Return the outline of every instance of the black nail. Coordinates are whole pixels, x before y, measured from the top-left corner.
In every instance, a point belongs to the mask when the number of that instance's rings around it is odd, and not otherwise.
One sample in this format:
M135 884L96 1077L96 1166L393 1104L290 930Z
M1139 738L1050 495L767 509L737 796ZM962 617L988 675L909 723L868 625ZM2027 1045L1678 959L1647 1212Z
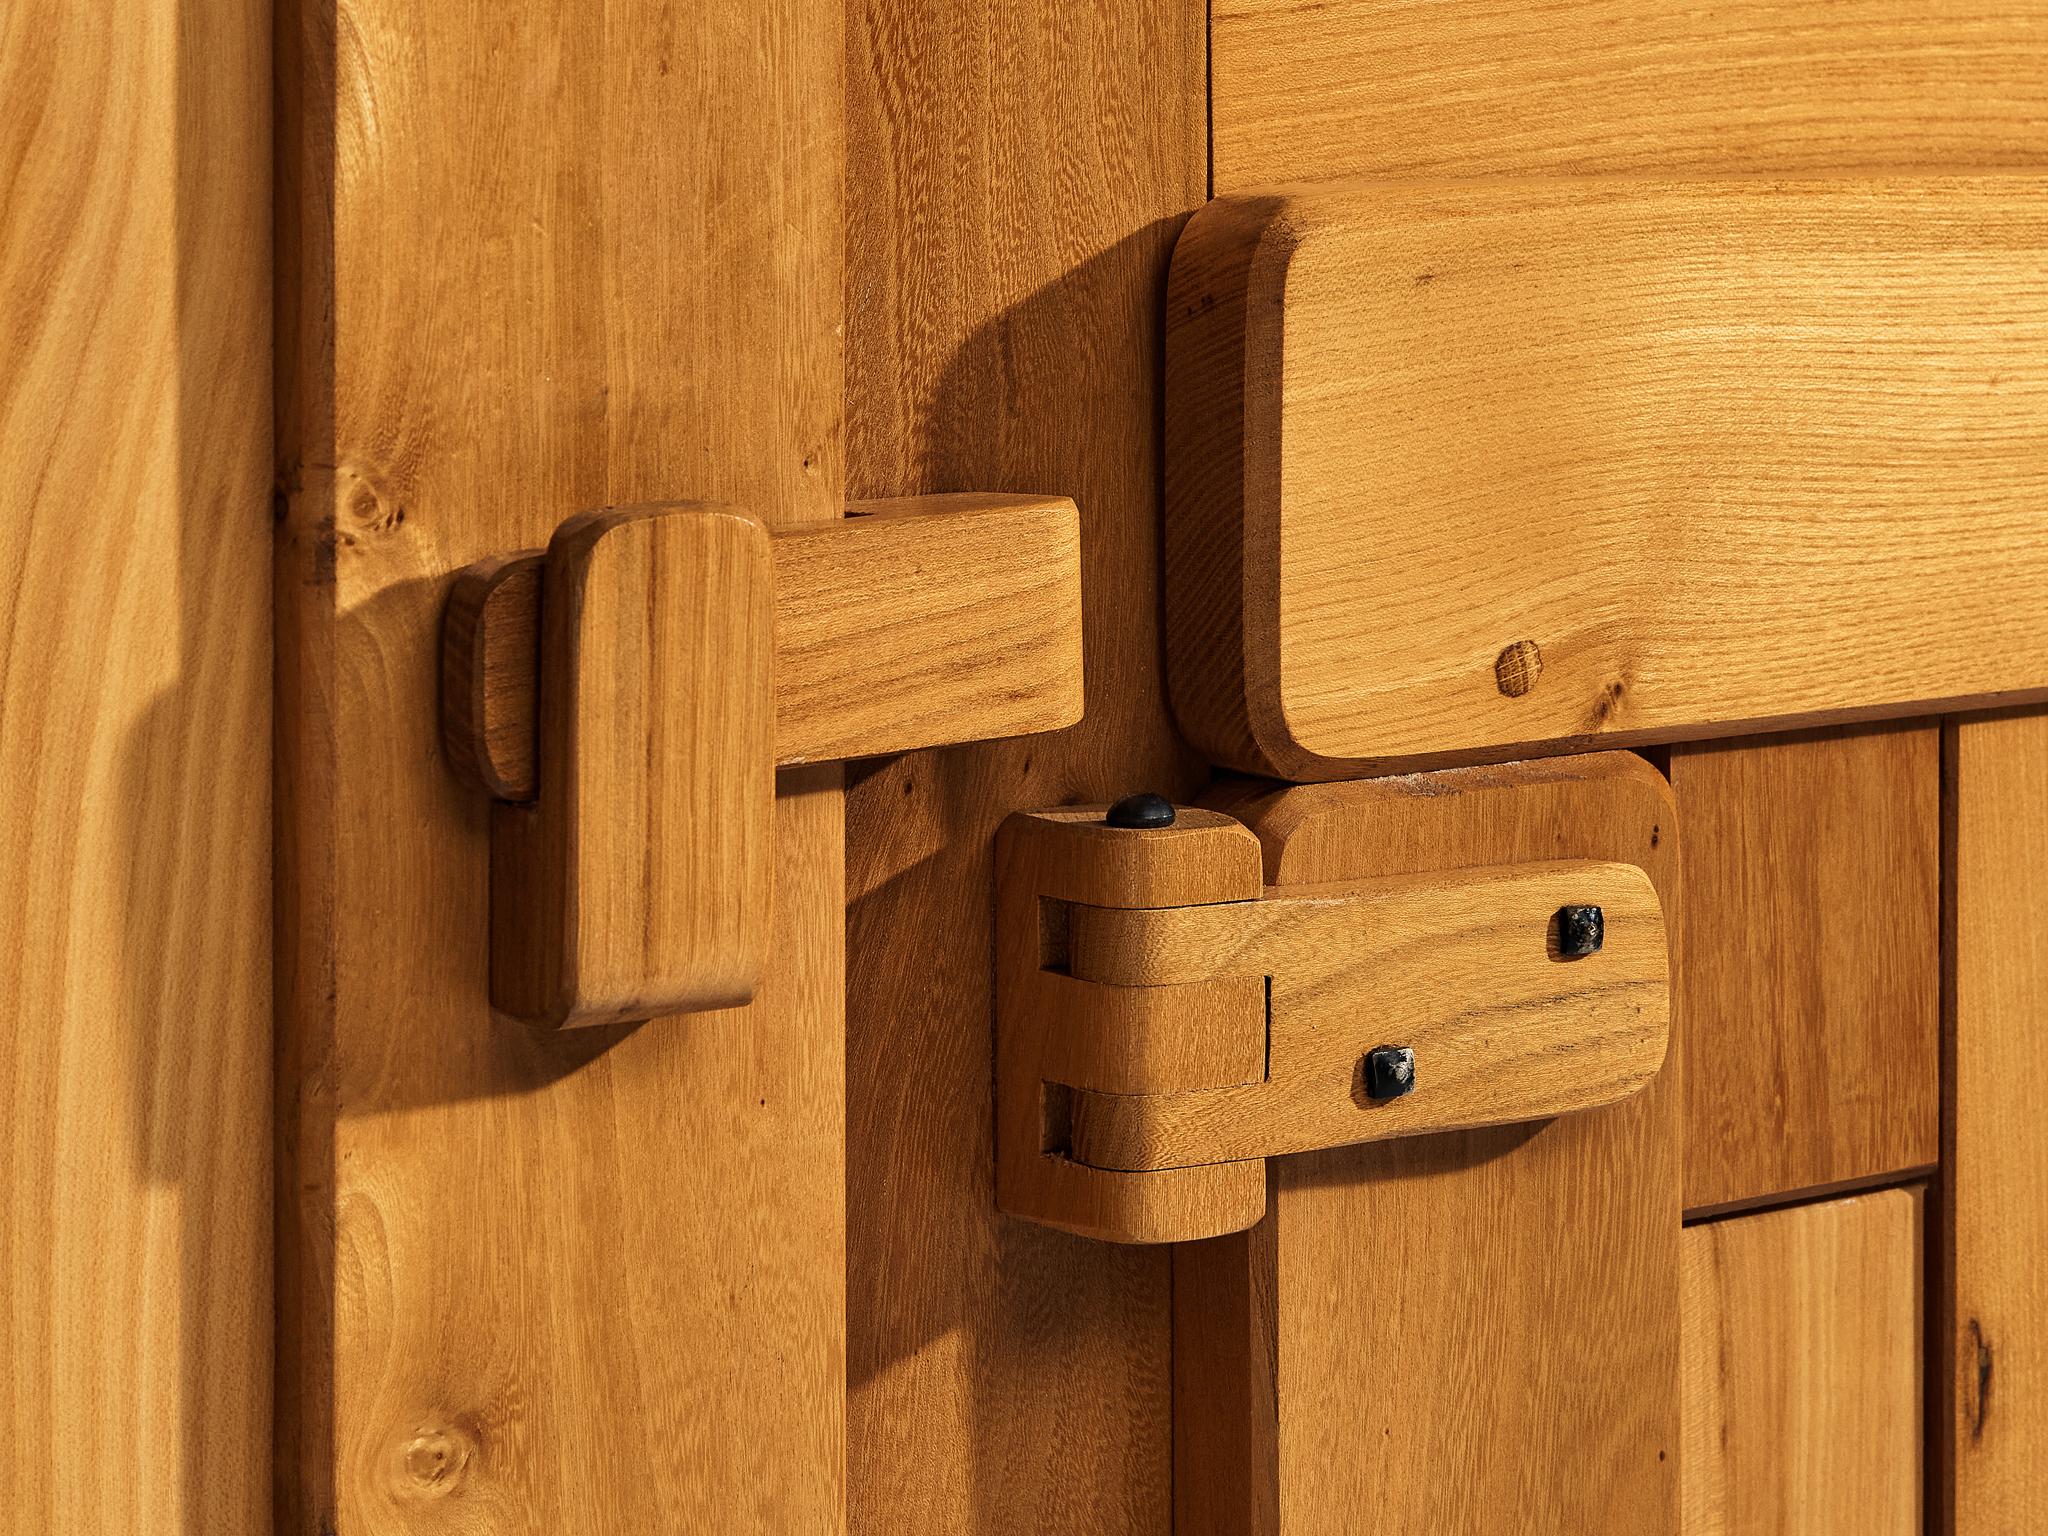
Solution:
M1106 826L1123 829L1157 829L1173 826L1176 816L1175 807L1165 798L1155 793L1146 792L1127 796L1110 807L1104 818Z

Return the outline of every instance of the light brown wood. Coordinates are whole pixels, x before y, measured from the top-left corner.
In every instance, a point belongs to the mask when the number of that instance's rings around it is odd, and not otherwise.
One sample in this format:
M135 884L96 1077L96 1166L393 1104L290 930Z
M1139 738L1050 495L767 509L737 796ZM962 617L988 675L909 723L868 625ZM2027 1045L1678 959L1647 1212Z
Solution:
M1683 1531L1686 1536L1912 1536L1922 1530L1923 1416L1922 1196L1916 1189L1895 1190L1718 1220L1687 1229L1683 1238Z
M1108 986L1087 982L1068 973L1045 971L1034 984L1046 990L1033 1027L1040 1031L1036 1068L1044 1082L1114 1094L1148 1094L1177 1091L1190 1085L1248 1083L1262 1080L1267 1068L1266 985L1262 976L1232 976L1165 986Z
M1684 1055L1686 1206L1699 1212L1924 1170L1938 1158L1940 776L1938 728L1922 725L1829 732L1674 749L1669 770L1685 827L1685 968L1675 979Z
M2036 0L2000 6L1969 0L1927 6L1896 0L1733 0L1707 7L1611 0L1531 0L1504 7L1414 4L1391 0L1215 0L1211 24L1215 181L1219 193L1267 183L1361 175L1465 175L1542 170L1750 169L1780 173L1851 167L2008 167L2044 164L2041 124L2048 115L2048 49Z
M451 580L442 625L440 696L443 752L457 777L497 799L524 803L538 791L538 721L541 666L541 593L545 552L526 551L486 557L458 571Z
M1069 913L1084 907L1176 907L1196 902L1250 902L1261 893L1260 850L1252 834L1228 816L1193 808L1181 810L1173 827L1151 831L1104 826L1102 806L1017 814L1006 821L998 837L996 879L996 1203L1003 1212L1087 1236L1123 1243L1162 1243L1209 1237L1251 1226L1264 1207L1266 1175L1257 1153L1232 1161L1140 1171L1088 1165L1071 1153L1071 1090L1055 1074L1078 1054L1068 1007L1074 994L1112 995L1141 988L1094 984L1068 969ZM1244 1056L1257 1048L1262 1069L1266 1033L1265 987L1236 997L1236 1011L1190 1037L1160 1033L1167 1052L1144 1073L1153 1085L1191 1088L1244 1079ZM1097 1001L1091 1012L1113 1024L1112 1005ZM1169 983L1150 990L1176 994L1184 989ZM1210 978L1196 977L1188 985L1200 990Z
M783 763L855 758L1064 728L1081 719L1084 702L1079 513L1068 498L962 494L855 503L842 526L788 533L776 541L776 750Z
M731 502L775 528L839 517L844 506L842 7L806 0L716 0L681 15L651 0L477 10L355 0L344 10L295 0L280 11L280 481L286 496L279 540L283 1190L278 1525L291 1536L488 1529L596 1536L629 1531L832 1532L844 1514L843 838L839 770L786 771L776 783L774 960L750 1008L667 1024L551 1035L509 1026L488 1005L489 808L450 779L437 744L435 643L452 573L486 554L541 545L573 513L658 499Z
M1095 1168L1142 1170L1231 1161L1555 1116L1609 1104L1641 1089L1664 1063L1670 1018L1667 936L1656 890L1635 865L1570 861L1389 878L1355 885L1276 891L1250 903L1132 909L1074 906L1068 914L1067 959L1075 978L1127 988L1176 987L1238 975L1268 980L1267 1060L1259 1081L1137 1093L1086 1091L1072 1095L1070 1156ZM1405 1045L1415 1052L1415 1089L1383 1103L1369 1099L1361 1066L1366 1053L1381 1045ZM1555 916L1568 903L1591 903L1604 909L1607 941L1595 955L1566 959L1556 955Z
M0 9L0 665L0 1244L0 1531L12 1536L262 1536L269 1531L267 1457L271 1399L269 888L270 726L269 7L246 0L148 0L121 6L59 0Z
M2048 244L2048 184L2027 177L1682 181L1634 180L1420 184L1356 183L1220 202L1193 219L1177 248L1169 300L1169 638L1176 709L1189 734L1218 762L1305 778L1892 714L2048 689L2048 641L2022 617L2048 577L2041 508L2048 486L2048 314L2037 275Z
M493 805L491 864L491 989L493 1005L512 1017L557 1026L609 1023L736 1006L750 1001L767 961L773 912L773 575L766 529L736 509L699 506L626 508L571 518L550 541L545 588L539 796L533 805Z
M1078 511L1067 498L964 493L855 503L843 524L783 531L774 538L774 760L787 765L871 756L1061 728L1079 720L1083 705ZM540 555L491 556L456 576L443 625L443 740L457 775L497 798L525 802L536 793Z
M2048 1528L2048 1274L2048 1116L2048 1016L2048 925L2048 716L2032 714L1956 720L1945 738L1945 996L1943 1178L1936 1205L1939 1226L1936 1423L1938 1530L1958 1536Z
M1679 1184L1676 1086L1668 1069L1642 1093L1610 1107L1538 1124L1392 1141L1272 1161L1269 1214L1253 1231L1175 1250L1176 1532L1238 1536L1357 1531L1363 1518L1389 1531L1555 1533L1673 1531L1676 1521ZM1581 858L1634 863L1648 871L1668 911L1677 903L1677 833L1670 793L1654 769L1622 753L1295 789L1238 784L1216 800L1260 832L1268 882L1281 887L1463 868L1488 861Z
M1113 799L1139 789L1186 797L1208 777L1177 737L1165 707L1159 653L1160 297L1177 222L1206 197L1205 8L1200 0L861 0L848 7L848 451L851 495L890 496L976 486L1071 496L1082 509L1087 715L1076 728L1043 738L908 756L855 772L848 796L848 1115L849 1526L857 1532L974 1532L976 1536L1166 1536L1171 1523L1168 1268L1163 1250L1108 1247L1000 1215L990 1194L994 834L1008 813L1027 806Z

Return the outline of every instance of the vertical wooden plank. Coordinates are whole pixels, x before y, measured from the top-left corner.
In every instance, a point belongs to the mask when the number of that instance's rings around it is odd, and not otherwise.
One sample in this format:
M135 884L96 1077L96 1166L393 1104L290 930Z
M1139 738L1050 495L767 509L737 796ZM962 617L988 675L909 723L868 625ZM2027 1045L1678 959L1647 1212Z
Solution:
M1205 196L1204 8L1199 0L863 0L849 8L849 476L860 497L976 488L1071 495L1082 514L1087 719L1057 736L900 758L867 771L848 793L850 1526L864 1534L1165 1532L1170 1524L1168 1270L1163 1251L1109 1247L996 1215L992 1201L992 838L1009 810L1150 789L1189 794L1199 777L1168 721L1158 660L1160 307L1167 255L1182 217Z
M0 1531L108 1536L235 1536L268 1530L264 1453L270 1420L269 1069L269 15L251 0L54 1L0 12L0 501L0 1084Z
M1724 1208L1928 1168L1938 1155L1939 867L1939 730L1925 725L1813 732L1748 742L1674 747L1669 767L1685 828L1685 970L1677 979L1684 1022L1686 1204L1689 1210Z
M1539 1122L1270 1160L1269 1215L1253 1231L1175 1250L1177 1439L1189 1451L1175 1465L1178 1536L1330 1536L1364 1530L1497 1531L1506 1510L1520 1533L1669 1532L1676 1528L1678 1417L1678 1092L1672 1064L1640 1095L1608 1108ZM1641 759L1610 753L1506 767L1282 789L1247 784L1226 797L1265 843L1269 884L1291 885L1549 858L1620 859L1649 869L1668 911L1678 903L1678 840L1667 786Z
M1944 812L1947 859L1944 881L1945 1008L1942 1179L1937 1191L1940 1362L1935 1401L1939 1530L1969 1536L2048 1527L2048 1193L2048 923L2048 714L1968 717L1949 723L1945 735Z
M843 505L841 9L822 0L424 8L391 0L291 0L281 40L280 452L287 503L279 543L283 1155L291 1197L282 1221L279 1480L289 1531L833 1531L843 1513L843 1110L841 797L836 768L781 777L774 959L753 1007L549 1038L493 1016L487 1002L487 805L454 782L436 743L436 632L450 572L484 554L537 545L576 511L647 500L729 500L778 525L835 517Z
M1683 1238L1683 1500L1685 1536L1909 1536L1921 1530L1923 1478L1923 1197L1916 1187L1734 1217L1688 1228Z

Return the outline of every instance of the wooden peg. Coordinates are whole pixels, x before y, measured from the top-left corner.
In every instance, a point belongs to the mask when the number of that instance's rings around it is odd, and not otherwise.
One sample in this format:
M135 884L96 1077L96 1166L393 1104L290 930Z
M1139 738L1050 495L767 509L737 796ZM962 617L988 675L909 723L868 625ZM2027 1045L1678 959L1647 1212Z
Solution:
M771 683L772 575L767 531L755 519L728 508L699 505L615 509L574 518L558 532L546 555L538 793L532 804L493 807L491 994L500 1011L552 1025L593 1024L735 1005L750 999L766 954L772 910L773 698Z

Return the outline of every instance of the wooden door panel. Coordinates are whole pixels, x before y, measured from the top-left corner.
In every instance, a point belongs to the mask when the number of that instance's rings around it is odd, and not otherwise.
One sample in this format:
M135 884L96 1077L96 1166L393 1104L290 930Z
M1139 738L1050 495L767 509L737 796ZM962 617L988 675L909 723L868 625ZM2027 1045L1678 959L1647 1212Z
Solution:
M1945 816L1948 857L1944 934L1946 1020L1940 1233L1936 1447L1943 1529L1968 1536L2048 1528L2048 1160L2048 922L2048 715L1966 717L1949 723L1945 735Z
M848 471L856 497L972 488L1070 495L1081 510L1087 716L1077 728L1045 738L909 755L855 770L848 794L848 1248L850 1529L863 1536L1166 1534L1171 1524L1169 1268L1163 1250L1104 1246L997 1215L992 1190L992 851L997 825L1017 808L1155 790L1189 797L1205 775L1171 729L1158 659L1160 294L1175 229L1205 195L1202 1L862 0L848 7Z
M1676 1511L1679 1184L1676 1081L1669 1068L1639 1095L1611 1107L1548 1121L1273 1160L1266 1219L1251 1231L1175 1249L1176 1530L1273 1536L1360 1530L1497 1532L1508 1510L1519 1532L1674 1531ZM1667 786L1653 768L1622 753L1507 767L1286 789L1246 784L1217 800L1262 836L1270 885L1307 884L1520 860L1583 857L1635 862L1650 872L1668 911L1678 902L1679 837Z
M1688 1536L1908 1536L1921 1530L1923 1475L1923 1196L1916 1187L1728 1218L1687 1228L1683 1241L1683 1532Z
M1938 1157L1940 772L1938 727L1923 725L1673 748L1669 771L1685 828L1684 950L1688 961L1675 979L1684 1063L1686 1207L1704 1212L1930 1168Z
M270 735L269 8L258 0L61 0L0 11L0 630L0 1316L0 1531L13 1536L258 1536L267 1530L270 1405Z
M2048 44L2040 3L1916 5L1893 0L1743 0L1703 8L1655 0L1533 0L1508 6L1444 6L1424 0L1216 0L1212 23L1215 190L1353 175L1469 175L1515 171L1751 170L1785 173L1831 168L2006 168L2048 161L2039 126L2048 111Z
M839 517L843 501L841 8L808 0L704 4L683 18L659 3L471 9L306 0L281 12L280 455L286 497L279 546L283 1174L279 1475L285 1531L832 1531L843 1515L843 1111L841 794L837 767L782 774L775 807L776 897L771 966L751 1007L551 1037L492 1014L488 1001L488 801L458 785L438 747L435 653L450 574L473 558L543 543L569 515L615 503L730 500L776 527Z

